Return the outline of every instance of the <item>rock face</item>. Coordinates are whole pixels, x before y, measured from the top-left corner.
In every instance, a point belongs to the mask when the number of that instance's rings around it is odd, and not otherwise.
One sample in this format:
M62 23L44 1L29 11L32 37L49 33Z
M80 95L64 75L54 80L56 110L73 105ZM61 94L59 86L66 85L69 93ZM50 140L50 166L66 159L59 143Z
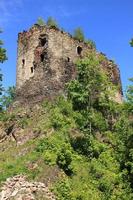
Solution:
M25 31L21 33L19 33L18 38L18 46L17 69L17 101L28 104L33 102L37 102L41 101L46 98L50 99L63 93L64 93L65 84L72 79L76 77L75 61L79 58L82 58L90 52L96 51L84 42L80 42L72 37L71 35L62 31L44 26L34 25L29 31ZM120 75L117 66L113 66L113 64L109 64L108 59L107 62L102 64L105 69L110 73L111 71L111 76L116 85L121 85L120 80ZM119 89L119 101L121 101L121 92ZM110 67L110 65L114 68L112 70Z
M42 200L55 200L55 198L54 194L51 193L48 188L44 183L36 182L30 182L26 181L26 177L22 175L17 175L17 176L10 178L8 178L1 189L0 196L0 200L37 200L35 199Z

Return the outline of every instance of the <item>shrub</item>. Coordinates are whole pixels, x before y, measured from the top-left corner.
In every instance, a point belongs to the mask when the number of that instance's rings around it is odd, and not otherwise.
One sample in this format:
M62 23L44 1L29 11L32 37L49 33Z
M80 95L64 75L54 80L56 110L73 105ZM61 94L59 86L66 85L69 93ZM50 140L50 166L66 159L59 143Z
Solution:
M40 16L37 20L37 24L40 26L45 26L45 22Z
M52 143L54 142L49 141L49 139L47 138L43 138L45 139L41 139L38 144L36 148L35 149L36 152L40 152L41 153L45 151L45 150L56 151L57 149L56 144Z
M94 41L89 39L89 40L84 41L91 47L91 48L96 49L96 45Z
M81 28L78 28L74 30L74 35L72 36L76 39L80 41L84 41L84 34Z
M74 150L78 152L80 154L87 156L89 158L93 157L92 156L92 149L91 145L90 138L89 136L82 136L84 137L80 137L72 138L70 139L71 143L72 146Z
M47 25L51 28L58 28L58 25L56 21L53 17L49 17L47 21Z
M72 107L71 103L69 103L64 100L61 100L57 101L55 106L51 109L50 122L52 127L56 130L66 130L72 126L74 126L74 122L73 115Z
M52 110L51 115L51 119L50 119L52 127L56 130L58 130L65 126L66 122L65 123L65 119L63 115L60 111L58 107L57 107L53 109Z
M61 96L61 98L60 96L57 100L57 104L56 102L58 109L59 107L60 111L63 115L70 116L71 116L73 112L72 103L68 101L68 100Z
M60 168L64 170L64 171L67 175L71 175L72 173L72 169L71 165L72 159L72 154L70 150L69 150L67 146L64 146L60 151L59 153L58 151L57 157L57 161L56 159L57 164Z
M57 196L57 200L72 200L71 191L70 183L69 183L68 179L65 179L56 183L56 187L55 187L54 191Z

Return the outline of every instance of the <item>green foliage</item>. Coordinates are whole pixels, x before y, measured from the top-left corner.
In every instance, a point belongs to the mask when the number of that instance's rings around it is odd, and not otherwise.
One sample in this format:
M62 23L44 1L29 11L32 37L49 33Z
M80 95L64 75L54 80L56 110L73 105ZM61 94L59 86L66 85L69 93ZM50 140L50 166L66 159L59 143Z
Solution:
M47 20L47 25L51 28L58 28L58 25L56 21L53 17L49 17Z
M50 118L50 122L52 127L56 130L64 129L65 130L71 126L71 125L74 126L75 124L74 120L73 119L73 115L72 106L71 102L69 102L63 98L59 98L59 100L58 98L55 105L52 109L52 110Z
M122 199L120 198L127 199L125 194L129 192L128 191L129 187L125 180L125 184L122 180L122 175L120 172L119 163L116 161L114 152L111 150L109 149L105 151L107 152L102 152L98 159L93 159L91 162L90 168L90 172L93 176L94 177L94 181L97 186L102 193L104 193L104 198L102 199ZM114 198L116 194L117 194L117 198ZM131 198L129 198L130 195L128 197L130 200Z
M92 49L96 49L96 43L92 40L89 39L84 42L87 43Z
M133 78L128 79L131 81L132 85L129 85L127 89L126 95L127 101L125 105L126 106L126 110L127 108L130 114L131 112L133 115Z
M128 86L127 93L127 97L128 103L129 101L132 105L133 103L133 78L128 79L131 81L132 85Z
M22 173L27 175L32 179L43 181L49 179L55 194L58 200L133 200L133 137L133 117L132 113L133 109L133 88L129 85L127 92L127 100L121 104L118 104L113 100L116 89L109 80L108 76L100 69L100 63L104 61L104 56L98 56L93 53L87 57L78 61L76 65L77 67L77 78L71 81L67 85L68 98L59 97L52 102L45 102L36 110L31 112L29 116L27 112L19 118L17 112L20 114L20 110L9 113L4 111L0 113L0 120L2 124L7 124L16 121L17 126L23 129L23 137L29 130L38 133L38 138L16 147L13 142L4 144L8 148L0 152L0 170L1 174L0 178L0 182L11 176Z
M82 109L86 109L87 111L88 106L90 107L93 105L97 98L100 92L102 94L108 87L109 86L104 84L109 82L107 76L102 72L100 68L100 64L98 58L92 53L93 54L89 54L88 57L85 58L78 61L76 65L77 67L78 72L77 79L72 81L68 84L68 97L72 99L74 106L74 108Z
M114 123L112 133L106 125L106 120L102 112L102 107L99 107L94 104L91 105L91 109L87 110L88 115L84 114L83 109L74 110L71 101L65 99L61 97L51 103L43 103L40 116L38 112L33 114L37 116L37 121L34 115L33 121L31 125L28 124L22 128L40 127L42 139L37 138L23 145L13 148L9 148L3 152L0 153L1 161L0 166L1 176L0 181L4 181L7 177L22 173L27 175L32 179L41 181L54 176L55 178L54 183L52 181L53 190L58 200L78 200L76 199L85 200L91 199L96 200L132 200L132 190L129 183L132 182L132 164L133 160L132 153L132 134L131 123L127 117L128 113L125 114L125 106L120 106L120 117ZM92 126L92 131L90 134L90 130L85 128L81 128L86 122L86 115ZM19 124L27 118L24 115L21 120L17 120ZM59 176L55 177L54 173L58 169ZM14 118L11 115L8 120ZM32 165L37 167L30 168ZM51 169L51 174L48 173Z
M98 57L93 53L87 57L78 61L76 64L78 73L77 75L77 79L70 81L67 86L68 96L68 98L72 100L73 106L74 109L79 111L83 116L83 122L82 127L88 129L90 133L93 131L103 131L107 130L109 124L111 126L110 118L113 119L113 112L116 112L116 108L115 104L113 100L115 91L115 88L107 76L100 68L100 62Z
M44 20L40 17L38 18L36 23L40 26L45 26L46 25Z
M3 45L3 43L1 39L0 41L0 63L3 63L6 59L7 61L6 50L2 47ZM0 31L0 33L1 33L1 32Z
M74 31L73 37L78 40L80 41L84 41L85 37L84 38L84 34L81 28L79 27L80 28L76 28Z
M5 93L0 99L1 104L2 108L7 108L12 104L14 100L16 95L15 88L13 85L12 87L10 86L5 92Z
M69 181L67 179L65 180L59 181L56 185L56 189L55 187L54 191L57 197L57 200L72 200L71 191L71 189Z
M72 99L74 106L75 109L87 109L87 108L91 103L92 105L92 99L96 94L94 93L97 93L99 85L100 80L101 82L101 77L99 67L99 63L97 59L95 58L94 54L92 54L87 57L87 58L79 60L76 65L77 67L78 72L77 79L72 81L68 84L68 96L71 100Z
M0 40L0 63L3 63L6 59L7 61L6 50L1 46L3 46L3 42L4 41ZM2 95L2 92L3 90L1 82L2 82L2 77L1 68L0 71L0 95ZM1 104L0 106L0 112L1 110ZM1 34L1 30L0 32Z
M56 159L57 164L60 168L64 170L64 171L67 175L71 175L72 173L72 169L71 165L72 159L72 154L70 150L69 150L67 146L64 146L60 151L59 153L58 151L57 157L57 161Z
M133 39L131 39L130 42L131 47L133 47Z
M48 147L51 148L51 147L47 139L43 140L44 139L40 140L40 141L37 147L36 146L36 151L41 153L45 151Z
M92 156L92 150L91 141L89 136L81 136L74 138L72 137L70 141L71 141L71 144L74 150L80 154L87 156L89 158L93 157Z
M116 123L115 123L113 131L116 132L117 140L116 139L117 144L116 153L117 160L119 161L121 168L122 171L125 172L123 178L124 176L124 179L129 181L129 183L133 184L132 179L133 181L133 167L131 163L133 162L132 152L133 148L133 132L132 134L133 126L133 118L131 106L132 108L133 104L129 101L130 102L123 103L123 105L120 112L120 116Z
M98 159L99 157L102 153L107 151L108 150L108 146L105 144L100 142L95 138L92 137L91 140L91 147L92 157Z
M24 117L20 119L19 119L18 123L20 127L24 129L25 128L28 126L29 121L28 117L24 116L26 117Z
M108 127L108 124L102 113L95 110L91 110L90 115L90 120L92 123L92 125L95 131L101 131L99 132L106 131Z
M131 183L132 186L133 184L133 133L128 139L126 146L127 150L126 148L125 162L126 160L125 165L126 169L127 167L128 172L128 176L129 180Z

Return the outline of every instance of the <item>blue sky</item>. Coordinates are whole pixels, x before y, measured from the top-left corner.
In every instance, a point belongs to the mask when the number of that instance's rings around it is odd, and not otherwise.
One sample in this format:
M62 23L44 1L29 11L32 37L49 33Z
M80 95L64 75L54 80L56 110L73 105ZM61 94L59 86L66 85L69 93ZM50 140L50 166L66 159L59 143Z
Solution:
M86 38L90 38L96 42L97 50L105 53L109 58L114 60L119 66L121 73L122 84L124 89L129 83L127 78L133 77L133 48L130 47L129 42L133 34L133 0L36 0L0 0L0 27L5 31L0 36L3 40L5 44L7 51L8 59L5 63L0 65L0 69L1 68L4 75L4 86L7 87L11 85L15 85L16 79L16 63L17 41L17 33L29 28L35 23L38 17L42 17L46 20L48 16L53 16L58 22L60 26L71 33L72 33L75 28L80 26L84 30Z

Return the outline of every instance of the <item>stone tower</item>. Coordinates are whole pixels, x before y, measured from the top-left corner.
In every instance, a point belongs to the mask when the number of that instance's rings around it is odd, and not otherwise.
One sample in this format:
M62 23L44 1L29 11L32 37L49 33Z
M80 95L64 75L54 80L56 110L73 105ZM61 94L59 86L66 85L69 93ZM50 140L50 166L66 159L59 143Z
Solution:
M19 33L18 37L18 41L17 72L17 81L16 85L17 91L17 101L24 103L32 103L36 102L41 101L45 98L51 99L56 96L61 94L64 92L65 84L72 79L76 77L76 71L74 63L79 58L83 57L90 52L96 51L84 42L80 42L67 33L54 28L50 28L46 26L40 26L36 24L30 30ZM121 86L119 70L115 64L107 59L102 64L101 62L102 67L108 72L113 83ZM121 101L121 88L117 95L118 101Z

